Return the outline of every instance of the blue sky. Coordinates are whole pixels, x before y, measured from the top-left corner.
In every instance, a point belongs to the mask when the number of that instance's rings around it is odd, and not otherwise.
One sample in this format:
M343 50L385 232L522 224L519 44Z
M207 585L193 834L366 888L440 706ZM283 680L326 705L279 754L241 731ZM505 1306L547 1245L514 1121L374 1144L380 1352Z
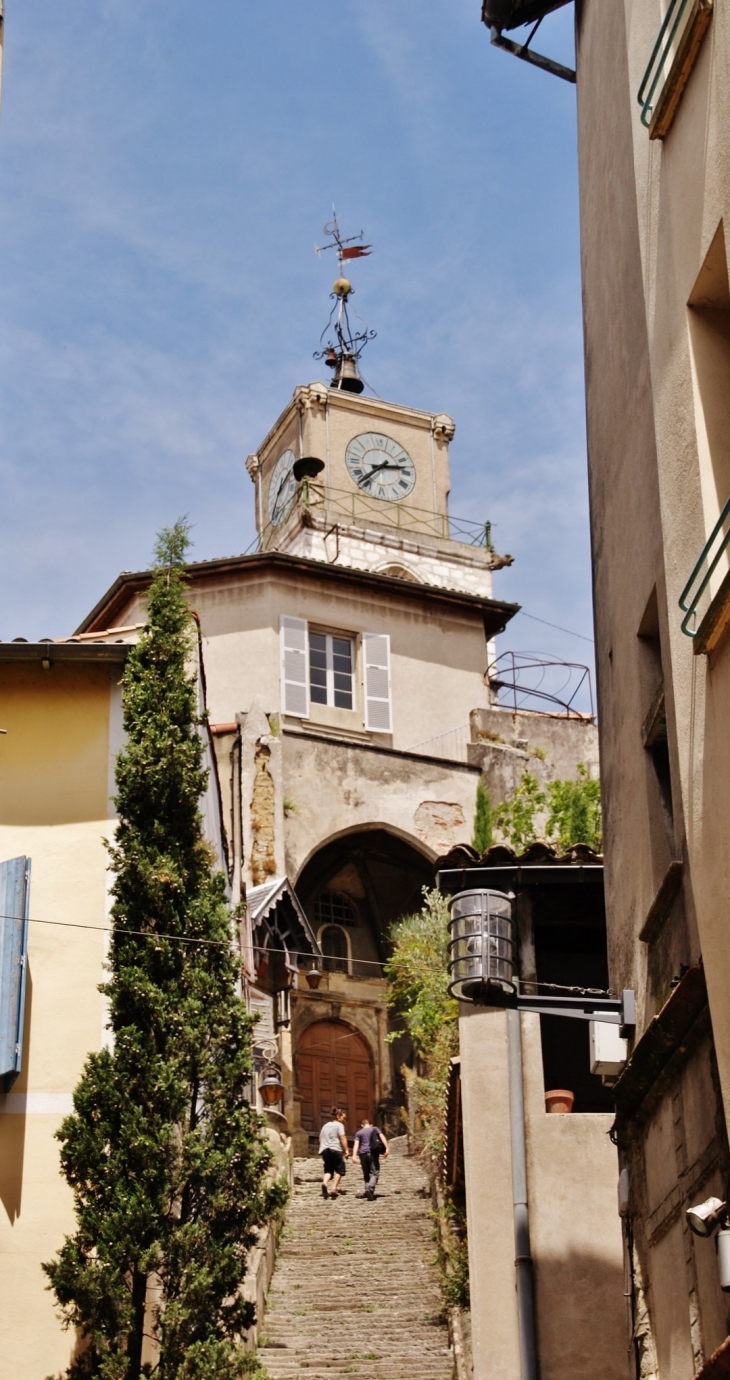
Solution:
M119 571L147 565L157 528L189 513L197 559L243 551L253 537L253 490L243 465L298 384L322 375L312 356L328 314L332 264L312 252L334 201L345 231L364 230L375 252L355 269L356 307L379 334L368 350L364 372L381 396L453 415L452 506L456 514L492 520L495 545L515 555L515 565L495 579L495 594L521 602L528 613L591 637L590 576L585 467L574 88L491 47L475 0L346 0L335 6L296 0L212 0L203 8L189 0L26 0L7 4L0 166L1 638L70 633ZM500 644L588 661L591 644L520 617ZM570 53L571 6L547 23L542 46L565 60Z

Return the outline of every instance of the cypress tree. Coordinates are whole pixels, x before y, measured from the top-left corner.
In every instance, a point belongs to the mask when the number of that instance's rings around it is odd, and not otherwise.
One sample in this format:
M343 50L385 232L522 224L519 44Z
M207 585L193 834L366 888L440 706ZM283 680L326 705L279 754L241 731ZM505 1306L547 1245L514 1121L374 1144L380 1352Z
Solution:
M182 521L159 535L145 629L129 656L122 684L126 742L116 766L118 826L110 851L114 898L108 982L102 987L110 1006L111 1046L89 1056L74 1095L74 1111L59 1128L62 1170L73 1192L77 1227L45 1269L68 1326L79 1329L79 1344L67 1380L135 1380L152 1372L160 1380L236 1380L257 1367L240 1345L241 1333L253 1323L253 1307L240 1297L248 1252L258 1228L285 1199L283 1186L271 1183L259 1115L249 1105L252 1020L237 992L237 965L223 875L212 870L212 853L202 835L199 803L206 785L195 676L188 669L194 645L183 581L188 528ZM153 1333L159 1348L159 1361L143 1363L143 1336Z
M475 816L472 845L481 856L494 841L493 836L493 813L490 795L487 791L481 776L477 785Z

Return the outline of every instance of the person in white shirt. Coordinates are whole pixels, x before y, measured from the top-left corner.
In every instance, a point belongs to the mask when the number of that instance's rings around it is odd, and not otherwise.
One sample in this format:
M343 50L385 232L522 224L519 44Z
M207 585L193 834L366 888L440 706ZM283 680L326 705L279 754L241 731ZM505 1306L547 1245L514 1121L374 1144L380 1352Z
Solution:
M322 1127L320 1132L319 1151L323 1161L324 1172L322 1182L322 1196L326 1199L337 1196L341 1178L346 1172L345 1160L350 1157L344 1128L345 1111L332 1106L329 1120ZM329 1190L330 1181L332 1185L332 1193Z

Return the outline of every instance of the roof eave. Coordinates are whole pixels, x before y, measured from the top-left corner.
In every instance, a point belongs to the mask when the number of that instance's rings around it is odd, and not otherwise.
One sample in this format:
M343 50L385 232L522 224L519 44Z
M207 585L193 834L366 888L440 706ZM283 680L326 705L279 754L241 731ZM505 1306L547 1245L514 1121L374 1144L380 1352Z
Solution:
M273 568L289 569L342 583L354 583L401 594L406 600L419 599L482 610L486 637L490 638L498 634L519 610L519 605L431 585L426 585L375 572L330 565L281 552L265 552L193 563L184 568L191 583L228 572L251 571L269 566ZM113 624L122 608L137 594L145 590L151 582L152 571L122 572L75 631L77 635Z

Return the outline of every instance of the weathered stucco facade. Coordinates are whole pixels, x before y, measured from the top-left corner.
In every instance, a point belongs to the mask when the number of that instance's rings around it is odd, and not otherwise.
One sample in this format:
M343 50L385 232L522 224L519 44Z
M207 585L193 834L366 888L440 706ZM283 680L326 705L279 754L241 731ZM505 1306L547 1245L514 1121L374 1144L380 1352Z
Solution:
M625 1243L630 1260L635 1364L642 1377L681 1380L718 1373L709 1359L727 1333L727 1299L721 1294L713 1244L691 1236L684 1209L712 1193L726 1199L729 1173L726 1122L730 1101L730 1042L727 831L730 796L727 719L730 686L725 555L685 624L679 597L730 494L727 439L730 392L730 305L726 245L730 211L730 20L726 5L672 7L679 26L674 44L660 42L652 71L659 74L643 120L637 96L663 21L663 7L627 1L619 6L584 0L578 11L578 107L588 438L605 832L608 931L611 981L637 990L639 1019L632 1059L616 1090L621 1163L631 1172Z
M7 644L0 647L0 695L4 733L0 740L0 862L24 855L30 860L30 913L21 1071L8 1092L0 1092L0 1289L5 1306L0 1324L0 1351L5 1372L24 1379L56 1373L68 1365L75 1338L62 1330L40 1264L52 1258L74 1225L71 1191L59 1171L59 1148L54 1136L64 1116L72 1111L72 1093L89 1051L99 1049L105 1036L103 999L100 993L108 918L108 856L103 842L113 828L113 765L121 739L119 680L128 647Z

